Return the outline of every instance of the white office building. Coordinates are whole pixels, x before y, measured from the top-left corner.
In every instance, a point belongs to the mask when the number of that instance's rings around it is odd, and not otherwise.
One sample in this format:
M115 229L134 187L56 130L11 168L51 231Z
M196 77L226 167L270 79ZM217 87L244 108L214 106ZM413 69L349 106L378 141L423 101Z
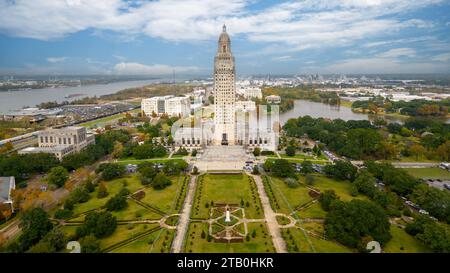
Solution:
M141 103L141 109L145 115L150 116L155 114L159 116L165 114L172 116L186 116L190 114L190 99L187 97L175 97L171 95L167 96L160 96L143 99Z

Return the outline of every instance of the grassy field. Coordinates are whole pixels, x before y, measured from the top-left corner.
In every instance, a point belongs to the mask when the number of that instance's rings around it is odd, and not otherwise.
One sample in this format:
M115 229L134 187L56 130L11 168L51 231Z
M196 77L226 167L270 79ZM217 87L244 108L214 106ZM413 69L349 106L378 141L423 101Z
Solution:
M307 235L299 228L290 228L288 229L282 229L282 235L285 240L288 250L288 252L299 253L348 253L352 251L346 247L339 244L333 241L322 239Z
M104 198L97 198L98 188L90 194L91 198L87 202L75 205L74 211L74 215L88 211L93 209L97 209L105 205L109 198L113 196L119 192L125 185L132 193L138 189L143 187L138 179L137 175L132 175L128 177L116 179L108 182L104 182L107 188L109 195Z
M169 214L174 213L176 199L181 190L182 185L184 176L179 176L175 177L170 177L172 184L164 189L160 190L156 190L150 187L144 189L145 195L140 201L150 205L159 209Z
M245 203L249 202L249 206L244 205L245 213L247 218L262 218L263 216L261 207L259 203L259 199L255 185L251 183L249 176L242 174L208 174L199 177L193 208L191 216L195 218L209 218L209 205L207 209L206 204L210 204L212 200L215 203L240 204L242 199Z
M360 194L355 197L351 196L350 193L351 183L348 181L340 181L334 180L323 175L316 175L314 176L315 180L312 186L313 187L321 191L322 192L326 190L334 190L341 200L345 201L349 201L356 198L363 199L367 199L367 197L363 195ZM300 181L304 182L305 177L301 176Z
M422 253L431 252L419 240L408 234L404 230L400 228L395 226L391 226L390 231L393 238L381 249L385 252L390 253Z
M297 211L296 214L299 218L325 218L326 214L326 213L321 207L319 203L318 202L311 205L311 206L301 210Z
M291 213L299 206L307 203L314 199L309 194L309 190L305 185L305 176L299 176L299 181L303 183L297 188L289 188L282 179L274 177L269 177L271 182L272 192L279 206L273 208L275 211L285 213ZM368 199L363 195L359 195L355 197L350 195L350 191L351 183L348 181L337 181L326 177L322 175L314 175L315 180L312 186L322 192L326 190L334 190L341 200L346 201L352 200L353 198ZM312 207L300 212L297 216L305 215L308 218L324 218L324 212L316 204ZM310 214L307 214L309 210Z
M126 178L122 178L114 180L108 182L104 182L108 190L109 194L106 198L97 198L97 188L91 195L91 199L87 202L75 205L74 212L74 216L94 209L98 209L105 205L108 200L122 189L125 184L132 194L141 188L145 192L145 196L141 201L157 208L167 213L173 213L173 210L176 199L181 190L184 176L176 176L170 177L173 184L162 190L155 190L150 187L145 187L140 183L137 173ZM127 200L128 206L126 209L112 213L119 220L152 219L160 219L161 215L145 208L132 200ZM83 217L81 217L73 220L83 220Z
M417 178L430 179L450 179L450 172L446 170L444 170L440 168L404 168L403 170L407 171L409 174Z
M202 253L270 253L275 252L271 239L265 224L261 223L248 223L248 229L250 233L254 230L256 231L256 236L254 239L251 235L249 241L244 240L242 243L221 243L213 241L209 242L201 237L202 230L207 231L208 225L207 223L200 223L191 223L189 227L187 239L185 243L185 252Z
M302 185L296 188L289 188L283 180L275 177L271 177L272 188L279 205L280 205L280 209L276 211L279 212L288 214L295 210L295 208L312 200L308 193L309 193L309 189Z

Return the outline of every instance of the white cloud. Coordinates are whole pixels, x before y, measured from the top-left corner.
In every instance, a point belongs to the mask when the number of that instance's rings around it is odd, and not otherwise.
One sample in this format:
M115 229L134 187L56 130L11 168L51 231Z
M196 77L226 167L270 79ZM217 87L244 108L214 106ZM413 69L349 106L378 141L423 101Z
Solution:
M394 48L396 49L392 49L385 52L377 55L378 57L383 58L388 58L405 57L412 57L416 56L416 51L410 48Z
M48 59L47 57L47 62L52 63L58 63L63 62L68 58L66 57L49 57Z
M443 53L445 54L440 54L433 57L432 59L433 61L446 62L450 61L450 53Z
M225 1L209 0L178 0L140 1L102 0L90 1L84 0L49 1L45 0L18 0L12 1L0 0L0 31L16 36L45 40L61 38L69 34L88 29L92 29L96 31L111 30L130 37L141 34L173 41L188 41L192 42L217 38L217 33L224 22L232 35L242 35L252 41L270 43L278 50L297 51L309 48L349 45L359 40L376 35L394 33L405 28L431 27L432 23L417 19L403 20L396 16L388 16L404 13L444 1L442 0L425 0L419 1L397 0L308 0L287 2L256 11L249 11L248 6L254 4L254 0L229 0Z
M272 60L277 61L291 61L295 59L291 56L287 55L283 56L281 56L273 57Z
M194 66L172 66L161 64L148 65L137 63L126 62L122 62L115 65L113 69L112 73L120 75L166 75L174 73L172 72L179 73L188 73L197 72L201 69Z

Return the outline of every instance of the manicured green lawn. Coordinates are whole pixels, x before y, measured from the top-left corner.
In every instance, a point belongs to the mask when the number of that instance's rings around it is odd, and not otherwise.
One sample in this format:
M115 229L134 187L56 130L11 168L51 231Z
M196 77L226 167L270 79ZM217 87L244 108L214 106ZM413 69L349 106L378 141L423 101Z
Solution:
M390 231L393 238L383 247L382 245L382 251L390 253L424 253L431 251L417 239L412 236L408 234L402 229L396 226L391 226Z
M209 242L201 237L202 230L207 231L208 225L207 223L195 223L191 223L189 227L187 239L185 243L185 252L202 253L270 253L275 252L271 239L265 224L261 223L248 223L248 229L251 234L254 229L256 232L256 236L254 239L251 235L249 241L230 243Z
M326 213L321 207L319 203L317 202L310 206L305 209L300 210L296 212L297 216L300 218L325 218L326 214Z
M113 216L116 216L117 220L121 221L128 220L139 220L144 219L149 220L149 219L153 220L157 220L161 218L162 216L138 204L131 200L127 200L128 205L125 209L118 211L116 211L112 212Z
M218 203L235 204L240 205L242 199L245 204L244 206L245 212L247 218L261 218L263 217L261 205L260 204L256 186L249 181L250 177L243 174L206 174L198 178L196 194L191 216L195 218L209 218L209 205L211 202ZM246 206L247 201L250 206ZM208 209L206 206L208 203Z
M280 207L279 211L276 212L280 212L288 214L295 210L299 206L308 202L313 199L309 196L309 189L302 185L296 188L289 188L283 180L279 178L273 177L269 177L271 178L272 188Z
M314 175L315 180L312 186L313 187L320 190L322 192L326 190L334 190L341 200L345 201L349 201L356 198L361 199L367 199L367 197L363 195L360 194L355 197L351 196L350 193L351 183L348 181L338 181L327 177L323 175ZM305 178L301 175L300 179L303 183L305 179Z
M140 200L145 203L157 208L169 214L174 213L176 199L181 190L183 182L184 176L175 176L169 178L173 183L169 186L161 190L156 190L151 187L146 188L143 190L145 193L145 197Z
M108 200L113 196L119 192L125 185L132 193L138 189L143 187L136 174L123 178L116 179L111 181L105 182L103 183L106 185L109 195L103 198L97 198L97 194L98 186L95 191L90 194L91 198L87 202L75 205L74 210L74 215L88 211L94 209L100 208L105 205Z
M282 234L284 238L289 252L308 253L348 253L352 251L346 247L339 244L333 241L317 238L304 233L303 231L298 228L290 228L288 229L282 229Z
M430 179L450 179L450 172L446 170L444 170L440 168L404 168L403 170L407 171L408 173L417 178Z

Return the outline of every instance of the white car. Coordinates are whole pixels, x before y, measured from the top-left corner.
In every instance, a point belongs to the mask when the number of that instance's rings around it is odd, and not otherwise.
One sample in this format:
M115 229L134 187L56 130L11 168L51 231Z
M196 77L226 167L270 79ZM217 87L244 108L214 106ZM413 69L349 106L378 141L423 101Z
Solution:
M428 214L430 213L425 210L421 209L420 211L419 209L419 213L423 214L424 215L430 215Z

